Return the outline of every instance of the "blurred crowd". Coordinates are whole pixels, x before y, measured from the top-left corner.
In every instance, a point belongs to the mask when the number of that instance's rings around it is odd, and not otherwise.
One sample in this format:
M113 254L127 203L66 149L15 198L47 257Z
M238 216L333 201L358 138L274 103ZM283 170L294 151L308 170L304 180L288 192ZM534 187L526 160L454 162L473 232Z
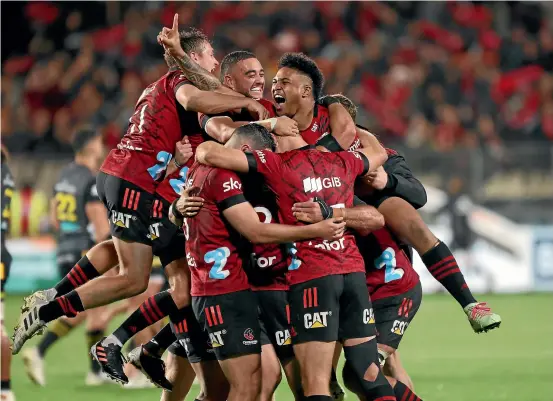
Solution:
M391 142L398 141L414 148L429 147L446 152L458 147L483 148L500 153L504 143L520 140L553 143L553 16L550 4L518 2L396 2L280 2L68 2L2 3L2 33L7 40L2 43L2 96L1 125L2 141L12 153L33 153L45 158L71 154L70 141L75 128L83 124L92 125L103 131L107 145L114 146L125 131L135 103L144 87L165 73L167 68L155 38L162 26L170 26L174 12L179 12L181 27L194 26L201 28L211 37L219 59L234 49L251 49L266 68L266 96L280 55L288 51L302 51L316 59L326 78L325 93L345 93L360 106L358 121Z

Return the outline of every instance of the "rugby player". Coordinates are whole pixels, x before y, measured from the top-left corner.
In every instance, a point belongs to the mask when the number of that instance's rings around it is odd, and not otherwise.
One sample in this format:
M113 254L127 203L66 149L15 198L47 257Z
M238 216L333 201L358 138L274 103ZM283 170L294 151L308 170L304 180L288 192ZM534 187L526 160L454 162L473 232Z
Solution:
M375 191L369 191L365 195L372 199L366 199L358 191L357 194L378 208L379 212L383 214L390 229L404 242L412 246L419 254L425 265L434 278L442 284L457 301L463 309L473 329L477 333L486 332L500 326L502 317L492 311L490 307L484 302L478 302L472 294L456 261L448 246L434 235L416 211L426 203L426 196L420 182L415 179L401 156L389 148L389 162L369 178L371 188ZM352 101L341 95L332 95L335 99L341 102L348 110L355 121L356 108ZM358 126L358 137L354 143L353 147L361 145L369 133L362 127Z
M191 169L186 185L200 189L206 203L195 218L185 220L186 245L189 264L192 272L192 286L193 308L198 320L208 331L214 352L230 385L228 400L257 399L261 388L260 353L260 331L256 298L250 291L250 286L242 266L241 256L243 249L235 237L235 233L226 229L229 225L251 242L258 243L290 242L310 238L336 239L341 237L345 224L332 221L324 226L284 226L276 224L263 224L254 209L244 198L241 179L234 172L198 165ZM272 136L259 125L247 125L239 129L227 143L228 148L239 146L249 149L275 149L276 145ZM259 135L259 128L263 129L264 135ZM198 161L202 157L197 153Z
M57 264L60 277L66 276L88 250L109 237L109 224L106 218L106 210L98 196L96 185L96 175L105 155L101 134L94 130L86 128L77 131L73 139L74 160L62 170L54 189L54 195L51 201L51 222L57 229ZM63 317L55 321L37 346L24 351L23 359L28 376L35 383L41 386L46 384L43 365L44 356L52 345L86 320L86 334L88 349L104 336L104 330L109 322L102 318L107 309L102 307L92 309L74 318ZM99 385L105 380L100 374L100 366L92 360L90 368L85 380L86 385ZM71 276L73 280L81 280L81 276Z
M158 222L149 218L154 212L155 190L164 175L182 167L183 161L173 157L172 153L182 137L180 126L180 112L184 110L214 113L245 107L257 116L264 116L267 111L252 99L202 91L192 86L193 80L188 80L175 69L171 69L168 73L145 90L137 104L135 114L131 117L129 128L118 147L109 154L102 167L98 179L98 189L100 197L108 208L111 231L117 254L109 243L94 248L79 263L83 281L74 285L67 276L55 288L35 294L27 300L25 310L15 331L13 353L19 352L23 343L47 323L63 315L72 316L85 309L105 304L140 293L146 288L153 254L150 236L150 225ZM203 71L194 61L211 71L218 65L213 55L213 50L206 37L199 31L193 29L178 35L183 45L188 51L180 61ZM102 342L103 351L107 355L100 362L106 372L111 371L112 377L125 382L127 378L122 374L121 341L113 336ZM166 315L179 310L170 294L165 294L155 302L161 313ZM108 270L118 262L121 268L117 277L100 277L92 282L87 282ZM189 138L193 148L202 139Z
M1 236L0 240L1 246L0 279L1 280L0 305L1 343L1 376L0 399L3 401L15 401L15 396L12 391L11 386L11 362L10 343L4 325L4 307L5 285L8 279L12 260L11 255L8 250L5 243L10 230L11 214L11 202L15 188L15 183L8 165L8 158L7 151L2 144L1 149L1 207L2 212L1 221Z
M391 388L378 367L378 355L374 333L374 325L369 324L370 301L364 279L364 266L352 233L346 232L343 240L330 242L317 240L299 242L290 249L290 264L287 278L291 285L289 298L292 324L295 334L293 338L294 351L300 365L305 397L309 399L320 400L331 399L328 386L331 374L334 345L338 339L344 339L346 362L350 364L363 386L367 399L396 399ZM262 174L268 186L277 196L280 222L298 224L291 211L293 203L307 199L317 193L336 206L351 206L353 201L353 185L355 178L375 169L383 163L388 155L375 138L372 146L363 149L358 153L326 153L308 149L297 150L278 154L268 151L257 151L247 155L241 150L242 146L238 140L229 142L224 147L213 142L205 142L197 148L196 158L199 162L244 173L257 171ZM301 148L307 144L302 138L285 138L291 147ZM263 136L267 131L254 123L237 129L235 134L254 126ZM310 93L313 84L306 81Z

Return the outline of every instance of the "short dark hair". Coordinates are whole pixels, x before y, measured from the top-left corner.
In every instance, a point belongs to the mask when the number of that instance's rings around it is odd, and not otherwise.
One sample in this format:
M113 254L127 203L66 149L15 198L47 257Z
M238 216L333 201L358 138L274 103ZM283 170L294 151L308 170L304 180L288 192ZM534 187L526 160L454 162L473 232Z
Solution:
M230 69L239 62L248 59L252 58L256 58L253 52L242 50L237 50L239 51L234 51L226 55L221 62L220 69L220 79L222 83L225 75L227 75Z
M209 43L209 40L206 34L202 31L194 27L190 27L179 32L180 40L180 44L182 48L186 54L190 54L192 52L200 52L205 43Z
M314 60L313 60L303 53L285 53L281 58L278 65L278 69L285 67L294 69L308 76L313 83L313 96L316 101L321 95L324 84L324 76Z
M89 127L83 128L78 130L74 135L72 143L72 147L75 153L79 153L82 152L89 142L100 136L100 133L93 129Z
M346 109L354 121L356 120L357 111L357 107L351 99L342 94L332 94L334 95L330 95L324 96L319 100L322 101L327 97L331 97L337 99L342 106Z
M240 137L247 140L252 147L253 148L259 150L265 149L269 149L272 151L276 151L276 147L277 145L274 136L264 127L258 124L253 123L251 124L246 124L237 128L234 132L233 136Z

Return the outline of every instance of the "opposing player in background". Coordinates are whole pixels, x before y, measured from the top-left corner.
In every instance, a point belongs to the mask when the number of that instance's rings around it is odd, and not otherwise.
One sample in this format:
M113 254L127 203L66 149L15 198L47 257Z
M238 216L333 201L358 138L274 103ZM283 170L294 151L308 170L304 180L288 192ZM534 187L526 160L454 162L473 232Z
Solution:
M51 204L51 219L53 226L57 228L57 263L60 277L66 276L76 284L84 281L81 267L77 264L84 254L95 245L109 238L109 224L106 218L106 210L98 196L96 185L96 175L105 155L101 134L91 129L82 129L76 132L73 140L74 160L62 170L54 189ZM47 383L44 371L44 358L49 348L86 320L86 336L88 345L87 350L103 336L108 321L102 318L107 308L101 307L87 311L73 318L62 317L53 323L37 347L26 349L23 354L26 371L31 380L42 387ZM99 385L105 380L100 374L100 366L92 360L90 368L85 380L86 385ZM78 267L72 271L73 266Z
M108 209L112 237L117 253L110 245L94 247L84 261L79 262L85 283L72 283L67 276L55 288L35 294L27 300L20 322L15 332L13 354L19 352L23 343L47 323L64 315L72 317L81 311L135 295L146 290L153 254L150 230L151 225L157 223L150 218L154 212L154 191L164 176L183 166L173 156L175 146L182 138L180 115L184 110L216 113L243 107L250 109L254 115L263 117L267 111L252 99L190 89L195 86L176 69L170 68L169 72L157 81L146 88L138 101L127 132L116 149L112 150L104 162L97 180L98 194ZM204 34L192 28L178 37L188 51L183 57L188 64L192 60L211 72L218 64L213 55L213 49ZM125 383L126 377L120 375L121 368L120 341L111 339L111 347L104 349L113 356L102 359L117 367L114 376ZM170 295L157 305L162 315L176 313L179 309ZM92 282L88 281L99 276L114 266L119 261L119 275L112 277L100 277ZM194 148L196 139L189 138ZM175 16L175 27L179 17ZM194 64L195 68L204 69Z
M9 339L4 326L4 293L6 281L8 280L12 259L11 255L6 247L6 238L10 230L11 212L11 202L15 188L15 183L8 165L8 158L7 151L2 145L1 150L1 208L2 212L1 221L1 252L0 275L1 284L0 303L1 339L1 377L0 400L5 401L15 401L15 396L12 391L11 386L11 356Z

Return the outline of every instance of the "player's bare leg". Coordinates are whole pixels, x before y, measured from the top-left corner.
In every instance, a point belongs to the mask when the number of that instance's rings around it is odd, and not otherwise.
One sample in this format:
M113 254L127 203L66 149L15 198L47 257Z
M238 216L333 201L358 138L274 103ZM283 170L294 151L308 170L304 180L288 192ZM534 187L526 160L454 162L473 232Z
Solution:
M200 385L200 396L197 397L197 400L208 401L226 401L229 395L230 389L229 383L221 367L217 361L213 360L214 361L205 361L191 364Z
M14 396L11 390L11 359L10 344L8 336L3 323L3 317L2 315L1 332L1 382L0 399L8 401L15 400ZM0 311L1 315L4 311ZM1 307L3 310L3 303Z
M281 362L289 387L293 394L295 401L300 401L304 399L302 386L301 383L301 376L298 362L295 358L291 358Z
M218 361L230 385L230 389L227 401L256 401L261 391L261 359L260 354L250 354Z
M261 360L262 374L262 379L261 392L259 397L259 401L272 401L274 398L274 393L282 379L281 366L279 360L272 344L267 344L262 346Z
M196 375L191 365L186 358L179 357L171 353L169 353L167 360L167 377L170 382L173 383L173 389L171 392L163 390L161 398L161 401L184 401L195 379Z
M484 303L480 303L474 298L454 257L448 247L433 234L415 209L404 200L396 197L391 197L383 202L378 209L386 219L386 224L403 240L414 247L421 257L433 277L443 285L458 302L464 310L473 329L477 333L484 332L499 327L501 323L501 317L495 313Z
M336 342L323 342L313 341L294 345L294 352L300 368L302 385L304 396L307 397L319 395L324 396L330 396L329 388L329 384L331 376L333 356Z
M331 375L330 388L330 392L333 399L337 401L342 401L345 397L345 393L338 380L336 372L338 371L337 368L338 364L342 351L342 344L337 342L334 352L333 359L333 369Z
M414 385L410 377L403 366L400 359L399 353L396 349L396 351L389 354L388 358L386 358L385 363L383 367L383 371L385 375L393 378L403 383L412 390L414 391ZM385 347L389 348L393 350L393 348L383 345L379 344L378 348Z

